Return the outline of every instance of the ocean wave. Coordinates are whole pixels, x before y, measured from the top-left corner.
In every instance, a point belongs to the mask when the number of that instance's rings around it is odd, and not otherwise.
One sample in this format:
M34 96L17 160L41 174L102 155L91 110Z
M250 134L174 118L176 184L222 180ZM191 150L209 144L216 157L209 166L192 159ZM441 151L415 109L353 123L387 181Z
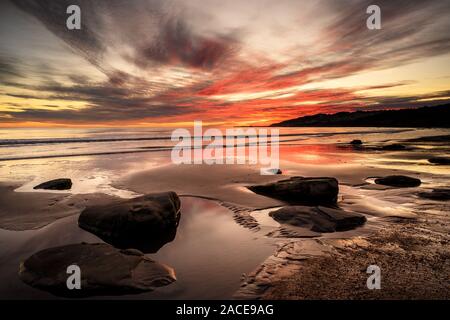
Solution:
M0 147L28 145L66 144L71 143L101 143L110 142L133 141L153 141L162 140L171 141L171 136L146 136L144 137L118 137L102 138L92 137L54 138L44 138L22 139L0 139ZM338 135L346 135L359 134L399 132L407 131L411 129L405 129L383 130L378 129L374 130L370 130L334 132L315 132L311 133L307 132L295 133L287 133L279 134L280 137L296 137L300 138L305 137L305 138L312 137L324 137ZM257 136L239 135L236 138L253 137ZM192 137L193 139L202 137ZM225 138L226 134L222 137Z

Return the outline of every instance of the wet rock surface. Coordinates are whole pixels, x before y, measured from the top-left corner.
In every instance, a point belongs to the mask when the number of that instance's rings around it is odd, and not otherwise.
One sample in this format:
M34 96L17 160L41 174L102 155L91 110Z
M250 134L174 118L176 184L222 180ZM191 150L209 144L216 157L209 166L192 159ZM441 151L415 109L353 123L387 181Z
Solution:
M438 165L450 165L450 158L446 157L433 157L428 160L430 163Z
M353 229L364 224L366 219L363 215L355 213L348 212L341 209L334 209L320 206L318 207L296 206L287 206L272 212L269 215L277 221L277 222L310 229L311 231L328 233L327 232L345 231Z
M426 199L434 200L439 201L449 201L450 199L450 189L434 189L430 192L422 192L418 193L419 197Z
M165 244L173 240L175 237L180 217L180 200L175 192L167 192L163 193L150 194L131 199L115 201L109 204L89 207L82 212L79 218L78 223L81 228L96 235L105 241L119 248L136 248L145 252L155 252Z
M115 295L130 294L151 291L157 287L168 285L176 280L173 269L150 259L137 250L118 250L107 244L91 244L81 243L46 249L36 253L21 263L19 270L19 276L21 280L32 287L46 291L59 296L68 297L86 297L98 295ZM66 269L73 264L80 268L81 288L69 290L67 286L67 280L69 276Z
M405 150L407 149L405 145L399 144L388 144L390 145L385 145L381 147L380 146L380 150L391 151L400 151Z
M255 193L281 200L291 204L316 205L332 205L336 204L339 190L337 179L328 177L315 177L311 178L299 177L292 177L292 178L271 183L264 185L251 186L247 188Z
M349 143L352 145L357 146L361 146L363 144L362 140L358 139L354 139L356 140L353 140Z
M375 181L376 184L389 186L394 187L402 188L407 187L417 187L421 185L421 180L416 178L400 175L390 175L392 176L388 176L380 178L376 178Z
M59 178L61 179L56 179L45 182L38 185L33 188L34 189L56 190L70 190L72 186L72 183L71 179L65 178Z

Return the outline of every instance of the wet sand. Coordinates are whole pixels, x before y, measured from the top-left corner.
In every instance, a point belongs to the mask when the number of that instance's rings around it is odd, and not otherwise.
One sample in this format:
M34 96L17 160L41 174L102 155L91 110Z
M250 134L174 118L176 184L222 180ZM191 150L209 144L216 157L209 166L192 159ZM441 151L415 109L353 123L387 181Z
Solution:
M41 228L59 219L80 213L86 206L110 202L114 198L106 195L97 193L80 195L75 195L65 192L55 192L51 193L41 192L16 192L15 190L21 186L21 183L5 182L7 183L0 183L0 229L21 231Z
M168 299L230 299L240 285L240 281L243 273L249 273L261 263L276 249L275 241L236 224L229 210L213 201L189 197L182 197L182 215L175 239L162 247L158 252L145 255L154 260L166 264L175 270L177 281L168 286L159 288L156 291L133 295L91 297L91 299ZM103 241L94 235L79 228L77 223L78 213L58 220L42 228L24 231L12 231L0 229L0 299L57 299L62 298L28 286L18 278L18 265L31 255L44 249L71 244L86 243L102 243Z
M100 241L95 236L80 231L76 224L77 216L86 206L152 192L175 191L181 196L191 215L196 214L200 218L178 234L176 240L158 252L157 257L177 269L185 280L161 289L154 293L135 296L129 298L211 298L266 299L432 299L449 297L449 218L450 202L423 199L418 194L438 188L450 188L450 167L430 164L426 158L449 155L448 145L430 138L415 140L403 133L405 139L371 139L369 149L357 151L338 139L332 143L309 146L286 143L280 148L282 175L262 176L258 167L243 165L171 165L166 152L112 155L109 159L95 156L86 159L26 160L2 166L12 179L3 178L0 187L0 225L3 242L1 252L2 270L8 275L0 291L4 297L52 298L16 282L16 264L36 250L55 244L64 244L76 241ZM283 206L283 202L251 192L245 187L285 179L292 176L334 177L340 180L338 206L347 211L364 214L368 221L361 227L346 232L318 233L277 223L267 215L270 211ZM374 184L374 178L393 174L401 174L422 179L422 186L413 188L393 188ZM52 192L32 191L32 186L44 180L63 176L72 177L75 186L71 192ZM368 290L366 286L366 267L371 264L379 265L382 271L382 290ZM208 260L220 262L214 271L220 274L220 264L227 265L224 276L214 285L215 273L209 273ZM378 146L399 141L407 145L409 149L398 151L379 151ZM209 249L205 242L210 231L215 234L216 246ZM40 240L30 247L33 238L24 235L36 231ZM183 248L185 236L193 246ZM36 176L37 168L50 174ZM224 243L229 253L223 255ZM192 242L198 236L203 242ZM21 288L17 291L11 290L11 286Z
M274 276L269 278L270 284L266 290L258 292L249 292L241 291L241 297L256 296L263 299L418 299L450 299L450 284L449 280L450 264L450 232L448 216L440 216L431 221L424 217L416 219L392 220L382 228L369 236L333 240L325 239L320 241L317 245L324 250L322 254L314 256L292 258L298 250L288 251L284 259L290 259L283 267L279 268ZM368 276L366 272L369 265L376 265L380 267L381 273L381 290L368 290L366 283ZM267 270L255 275L258 283ZM281 249L278 255L285 253L285 249Z
M286 178L285 176L265 175L260 174L259 168L246 165L208 165L204 164L196 165L179 165L169 164L157 168L135 173L124 177L112 185L117 188L130 190L139 193L146 193L157 192L160 190L171 190L176 192L180 195L190 195L209 198L240 205L251 208L260 208L276 206L282 204L280 201L258 195L246 189L245 186L275 181Z
M235 298L242 299L422 299L448 299L450 295L450 285L448 278L450 271L450 204L445 202L420 201L420 205L407 214L402 214L398 211L381 216L367 214L369 220L364 227L345 233L329 234L311 239L304 237L293 239L291 233L276 234L287 239L279 242L279 249L256 270L246 278L240 290L236 293ZM369 265L378 265L381 269L381 290L368 290L366 284L368 276L366 270Z

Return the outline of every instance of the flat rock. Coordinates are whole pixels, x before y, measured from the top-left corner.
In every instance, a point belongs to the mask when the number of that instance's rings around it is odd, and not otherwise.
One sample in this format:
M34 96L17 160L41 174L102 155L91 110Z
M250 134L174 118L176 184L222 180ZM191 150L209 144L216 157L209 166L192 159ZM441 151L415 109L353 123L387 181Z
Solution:
M36 253L21 263L19 270L19 276L22 281L35 288L46 291L59 296L70 297L86 297L98 295L114 295L131 294L151 291L158 287L165 286L177 280L173 269L150 259L137 250L118 250L107 244L90 244L82 243L46 249ZM69 290L66 283L69 276L66 269L71 265L76 265L80 268L81 278L81 289L75 289Z
M362 214L352 213L339 209L334 209L320 206L316 207L298 206L287 206L268 214L278 222L291 225L310 229L311 231L327 233L329 232L344 231L353 229L364 224L366 219Z
M450 189L434 189L430 192L422 192L418 193L419 197L432 200L442 201L446 201L450 200Z
M407 149L405 148L407 147L401 144L388 144L390 145L385 145L380 148L381 150L392 151L399 151Z
M175 192L165 192L163 193L150 194L131 199L115 201L109 204L89 207L84 210L80 215L78 223L81 228L90 232L96 235L105 241L119 248L136 248L145 252L155 252L165 244L173 240L175 237L180 217L180 200Z
M72 183L71 179L65 178L59 178L61 179L56 179L45 182L38 185L33 188L34 189L57 190L67 190L71 189L72 185Z
M259 194L281 200L291 204L318 205L332 205L336 204L339 190L337 179L326 177L303 178L305 177L292 177L292 178L271 183L264 185L259 185L247 187L252 191Z
M398 175L390 175L392 176L388 176L380 178L375 179L375 183L377 184L389 186L393 187L397 187L401 188L406 187L417 187L421 185L421 180L416 178L406 176Z
M449 143L450 141L450 135L440 135L438 136L428 136L411 139L408 140L408 142L427 142L436 143L434 142Z
M450 165L450 158L446 157L435 157L428 159L428 161L433 164L442 165Z

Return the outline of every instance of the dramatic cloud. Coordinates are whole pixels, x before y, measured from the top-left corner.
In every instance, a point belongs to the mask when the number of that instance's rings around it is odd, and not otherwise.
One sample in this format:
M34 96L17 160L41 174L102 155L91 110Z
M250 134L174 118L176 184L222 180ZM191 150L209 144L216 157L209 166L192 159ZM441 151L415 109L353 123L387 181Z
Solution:
M207 38L193 35L182 20L172 19L164 23L160 33L154 41L137 51L133 61L140 66L144 67L148 67L150 61L154 61L165 64L180 64L196 68L203 68L210 69L216 66L222 60L231 54L233 46L233 39L225 37Z
M154 0L11 0L15 7L36 19L25 23L39 23L64 44L70 51L86 61L78 73L52 60L62 58L61 52L48 51L47 63L43 53L38 58L24 61L5 53L7 48L0 45L0 98L4 107L0 112L0 121L15 122L27 121L68 123L77 122L96 123L114 121L183 122L198 119L214 122L237 123L267 123L306 114L367 109L409 107L449 101L449 93L445 85L449 83L450 68L447 64L435 73L442 77L439 82L430 80L425 68L409 73L402 67L417 63L434 63L436 56L448 57L450 52L449 22L450 2L437 0L419 1L395 1L381 0L376 3L382 8L382 30L366 29L366 8L373 2L364 0L270 1L244 1ZM73 4L80 5L82 12L82 30L66 30L66 7ZM23 51L33 58L33 48L24 47ZM88 66L100 73L104 78L94 77ZM392 69L379 78L370 75ZM8 43L20 34L10 34Z
M20 72L17 69L13 63L6 61L2 61L1 57L0 60L0 80L5 81L9 78L14 77L18 77L20 76Z

